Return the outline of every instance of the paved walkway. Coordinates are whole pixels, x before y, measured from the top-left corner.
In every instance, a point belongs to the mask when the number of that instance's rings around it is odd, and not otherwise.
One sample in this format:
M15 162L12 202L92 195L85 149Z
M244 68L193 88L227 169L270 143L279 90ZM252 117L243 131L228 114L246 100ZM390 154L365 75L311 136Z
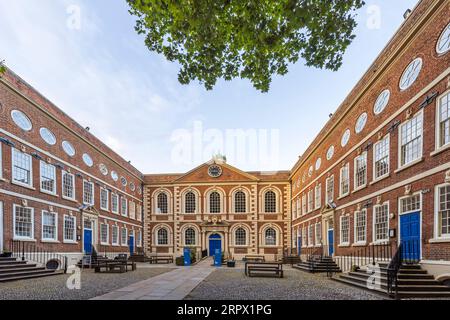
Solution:
M212 259L206 259L193 266L180 268L133 284L129 286L108 293L94 298L91 300L181 300L187 296L192 290L216 269L210 265L212 264Z

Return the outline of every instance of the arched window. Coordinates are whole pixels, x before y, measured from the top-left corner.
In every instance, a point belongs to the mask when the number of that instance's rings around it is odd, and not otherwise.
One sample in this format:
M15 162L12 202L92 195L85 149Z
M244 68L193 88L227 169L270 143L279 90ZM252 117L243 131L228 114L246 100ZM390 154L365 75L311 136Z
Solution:
M195 213L196 211L196 197L194 193L192 192L188 192L185 196L185 212L188 213Z
M162 228L158 230L157 235L157 244L160 245L168 245L168 233L167 229L163 228Z
M274 191L273 191L270 190L265 193L264 205L265 203L265 212L271 213L275 213L276 211L276 195Z
M235 200L234 198L235 204L235 212L238 213L246 213L246 195L243 191L239 191L235 193Z
M185 230L185 245L189 246L192 245L196 245L196 233L194 229L193 228L189 228Z
M212 191L209 197L209 205L210 213L220 213L221 211L221 207L220 202L221 202L220 198L220 194L218 192L214 191L213 193Z
M158 194L157 199L157 213L166 214L168 213L168 198L166 193L162 192Z
M265 230L265 245L269 245L268 246L272 245L276 245L276 233L275 229L271 228L269 228Z
M246 230L243 228L237 228L235 232L235 245L246 245Z

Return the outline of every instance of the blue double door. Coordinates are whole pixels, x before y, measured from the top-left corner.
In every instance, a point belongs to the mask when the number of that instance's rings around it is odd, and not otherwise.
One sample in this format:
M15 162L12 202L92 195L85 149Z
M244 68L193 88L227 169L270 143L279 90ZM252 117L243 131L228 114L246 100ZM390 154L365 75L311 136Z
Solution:
M213 256L215 254L216 250L217 249L221 250L222 247L221 242L221 236L218 234L213 234L209 236L209 256Z
M405 260L415 261L419 261L421 256L421 237L420 232L421 215L420 211L406 214L400 216L400 241L402 248L402 258Z

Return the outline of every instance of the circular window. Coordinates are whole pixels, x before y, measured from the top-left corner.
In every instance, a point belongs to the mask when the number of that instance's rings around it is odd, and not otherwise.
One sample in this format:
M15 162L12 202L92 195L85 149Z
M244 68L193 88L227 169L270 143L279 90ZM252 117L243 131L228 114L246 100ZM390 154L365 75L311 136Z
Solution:
M308 171L308 176L311 177L313 173L314 170L312 165L311 165Z
M344 147L348 144L350 137L351 134L349 129L347 129L344 133L341 139L341 146Z
M135 186L133 182L131 182L130 185L130 189L131 191L135 191Z
M331 160L334 154L334 150L335 150L334 146L330 146L327 152L327 156L326 154L327 160Z
M400 80L400 84L399 85L401 90L405 90L407 89L415 82L419 75L422 67L422 60L421 58L417 58L411 62L405 70Z
M374 105L374 113L377 115L381 113L386 107L389 101L390 97L390 91L387 89L386 89L379 95Z
M68 155L71 157L73 157L74 156L76 152L75 149L70 142L66 141L63 141L62 143L62 147L63 149L66 153Z
M111 171L111 177L114 181L118 181L118 177L119 179L117 172L113 171Z
M443 54L449 51L450 49L450 24L448 24L446 28L443 31L437 43L437 47L436 49L438 54Z
M22 112L18 110L14 110L11 112L11 116L15 124L23 130L26 131L30 131L32 128L32 124L29 118Z
M128 185L127 184L127 180L123 177L121 177L121 184L124 186Z
M52 132L48 129L44 127L43 126L40 130L40 134L41 138L48 144L51 145L55 145L56 143L56 138Z
M368 115L366 114L368 113L364 113L362 114L361 114L356 123L355 128L355 132L358 134L363 130L367 122Z
M86 153L82 156L84 162L87 166L92 167L93 165L93 161L91 157Z
M306 172L305 172L302 177L302 182L304 183L306 180Z
M222 168L220 166L216 165L211 165L210 167L209 165L208 172L209 176L216 178L221 176L222 174Z
M103 163L99 165L99 169L101 173L105 176L108 174L108 170L106 166Z
M321 165L321 160L322 162L321 158L318 158L316 161L315 165L315 169L316 171L320 169Z

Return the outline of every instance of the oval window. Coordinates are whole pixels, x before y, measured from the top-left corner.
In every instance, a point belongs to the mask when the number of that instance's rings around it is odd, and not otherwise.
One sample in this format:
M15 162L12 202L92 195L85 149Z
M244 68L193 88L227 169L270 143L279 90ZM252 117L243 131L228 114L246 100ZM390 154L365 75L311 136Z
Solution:
M106 166L103 163L99 165L99 169L101 173L105 176L108 174L108 170Z
M308 171L308 176L311 177L313 173L314 169L312 165L311 165Z
M22 112L18 110L12 110L11 115L12 118L15 124L23 130L26 131L30 131L32 128L32 124L29 118Z
M341 146L344 147L348 144L350 137L350 129L347 129L344 133L341 139Z
M128 185L127 184L127 180L123 177L121 177L121 184L124 186Z
M56 143L56 138L54 135L48 128L42 127L40 130L40 134L41 138L48 144L51 145L55 145Z
M117 172L113 171L111 171L111 177L114 181L118 181L118 176Z
M399 86L401 90L405 90L407 89L415 82L419 75L421 70L422 66L423 63L421 58L417 58L411 62L405 70L402 75Z
M355 128L355 132L358 134L363 130L367 122L368 115L366 114L368 113L364 113L362 114L361 114L356 123Z
M73 157L76 153L75 149L70 142L66 141L63 141L62 143L62 147L66 154L70 156L71 157Z
M131 191L135 191L135 186L133 182L131 182L130 185L130 189Z
M93 161L91 157L86 153L82 156L84 162L88 167L92 167L93 165Z
M320 169L321 165L321 158L318 158L316 161L315 165L315 169L316 171Z
M374 105L374 113L377 115L381 113L386 107L389 101L390 97L390 91L387 89L386 89L379 95Z
M327 152L327 156L326 154L327 160L331 160L334 154L334 146L330 146Z
M436 49L438 54L443 54L449 51L450 49L450 24L448 24L446 28L443 31L437 43L437 47Z

